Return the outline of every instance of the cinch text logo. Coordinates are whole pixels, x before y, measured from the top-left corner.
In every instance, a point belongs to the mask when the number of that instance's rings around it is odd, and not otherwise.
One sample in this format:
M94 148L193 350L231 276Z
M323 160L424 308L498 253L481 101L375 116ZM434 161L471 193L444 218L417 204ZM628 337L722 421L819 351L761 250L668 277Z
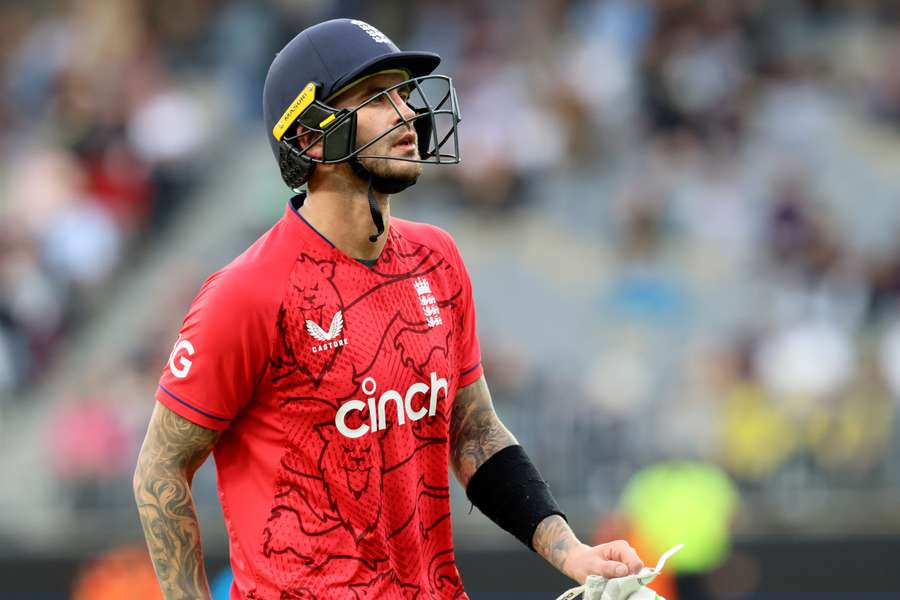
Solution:
M374 377L368 377L362 381L361 390L368 397L366 402L356 399L345 402L338 410L335 417L335 424L338 431L347 438L358 438L371 432L375 432L387 428L387 413L389 409L396 412L397 425L402 426L408 421L418 421L426 416L434 416L437 411L438 393L443 390L443 398L447 399L448 383L446 379L438 377L435 372L430 372L430 385L420 382L413 383L404 394L394 390L387 390L376 400L375 396L377 385ZM363 422L356 427L348 427L347 420L352 413L360 412L368 408L369 423ZM357 416L356 420L362 421L361 417ZM414 409L414 403L419 407Z

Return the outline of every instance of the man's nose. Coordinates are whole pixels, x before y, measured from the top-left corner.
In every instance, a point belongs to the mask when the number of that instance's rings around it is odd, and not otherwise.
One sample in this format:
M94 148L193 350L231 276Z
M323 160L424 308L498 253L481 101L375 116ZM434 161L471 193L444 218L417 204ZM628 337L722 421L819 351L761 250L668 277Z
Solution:
M391 92L393 102L402 120L407 121L411 120L415 115L415 111L408 105L407 101L402 98L396 90Z

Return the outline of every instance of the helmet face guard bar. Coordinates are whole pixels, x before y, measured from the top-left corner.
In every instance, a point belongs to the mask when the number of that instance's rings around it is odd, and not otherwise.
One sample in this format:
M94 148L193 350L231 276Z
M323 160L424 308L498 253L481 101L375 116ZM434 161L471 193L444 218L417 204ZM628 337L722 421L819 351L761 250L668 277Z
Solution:
M294 160L308 161L304 182L311 173L314 164L333 164L356 158L376 158L409 162L441 164L455 164L460 162L457 127L460 120L459 106L455 89L450 78L442 75L428 75L403 81L373 95L352 109L336 109L318 100L313 101L297 118L296 124L302 125L305 131L300 135L284 136L280 141L284 158L291 154ZM370 103L389 101L400 121L361 146L356 148L357 112ZM412 127L417 133L419 158L412 158L366 153L368 149L398 129ZM406 118L391 95L396 90L406 91L405 101L414 114ZM308 154L309 149L322 142L323 150L322 158L314 158ZM300 138L311 133L317 134L304 146L299 146Z

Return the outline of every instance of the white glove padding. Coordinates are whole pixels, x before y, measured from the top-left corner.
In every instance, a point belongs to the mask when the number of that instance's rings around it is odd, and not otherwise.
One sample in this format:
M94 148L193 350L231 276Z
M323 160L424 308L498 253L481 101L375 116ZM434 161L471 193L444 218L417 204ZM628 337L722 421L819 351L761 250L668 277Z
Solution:
M584 600L664 600L651 589L644 587L652 581L662 570L667 559L684 547L684 544L679 544L662 555L654 568L643 568L639 573L622 577L610 579L600 576L592 575L587 578L585 585L574 588L559 596L556 600L573 600L584 593Z

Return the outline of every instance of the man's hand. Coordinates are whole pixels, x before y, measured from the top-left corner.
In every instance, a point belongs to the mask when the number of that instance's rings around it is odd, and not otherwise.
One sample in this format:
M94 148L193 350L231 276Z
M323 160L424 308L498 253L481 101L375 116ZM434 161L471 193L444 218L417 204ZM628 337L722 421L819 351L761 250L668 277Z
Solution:
M640 572L644 565L634 550L627 542L620 540L591 547L580 542L574 534L566 521L558 515L553 515L543 520L537 528L533 538L533 545L536 551L561 572L575 580L580 584L584 584L589 575L601 575L608 578L620 577Z
M562 565L564 573L583 585L589 575L600 575L610 579L638 573L644 566L634 549L623 539L591 547L582 542L570 549L568 554Z

